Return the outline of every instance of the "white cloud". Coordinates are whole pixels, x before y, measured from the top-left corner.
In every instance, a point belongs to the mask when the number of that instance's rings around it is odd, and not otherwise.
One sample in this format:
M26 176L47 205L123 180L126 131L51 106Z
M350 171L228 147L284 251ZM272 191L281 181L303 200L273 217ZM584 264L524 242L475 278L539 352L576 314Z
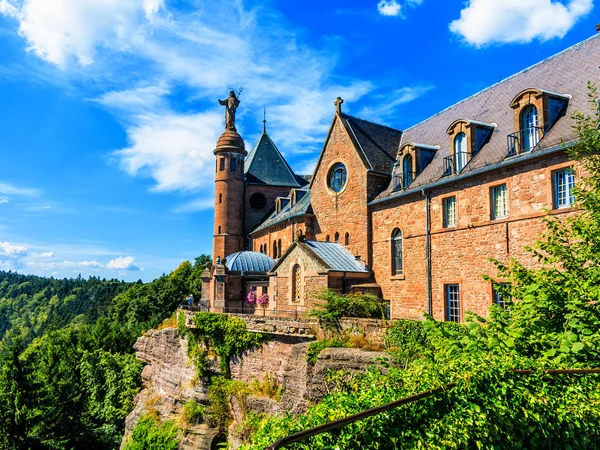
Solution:
M54 252L50 251L48 251L46 252L33 253L32 256L32 257L37 258L54 258L55 256Z
M10 202L10 198L5 196L0 196L0 204L5 204Z
M377 6L379 13L385 16L394 16L394 17L399 15L401 11L401 5L395 0L381 0Z
M373 96L378 102L376 107L364 107L359 113L360 116L369 120L384 122L394 114L396 108L401 105L412 101L424 95L435 87L433 84L423 84L425 85L409 86L400 88L384 93L379 93Z
M14 195L27 196L38 196L40 192L36 189L32 188L26 188L18 187L9 183L0 181L0 194Z
M406 6L417 6L421 4L423 0L405 0L404 4L400 4L397 0L381 0L377 5L378 12L382 15L387 16L395 17L402 16L402 9Z
M565 3L549 0L470 0L467 5L461 12L460 18L450 23L450 31L462 36L468 43L478 46L494 43L528 43L535 39L545 41L554 38L562 38L579 19L591 11L593 7L593 0L571 0Z
M53 262L44 262L28 261L25 265L29 268L38 270L43 271L48 271L50 270L55 271L58 269L81 269L79 268L88 269L99 269L104 267L102 264L96 261L90 261L86 260L82 261L78 261L64 260L65 261Z
M0 242L0 255L5 256L11 258L18 258L22 257L27 256L28 251L27 247L20 245L13 244L6 242Z
M110 261L106 267L109 269L114 269L132 271L143 270L134 262L135 258L131 256L125 257L119 257Z
M214 206L214 198L209 197L200 198L183 204L175 208L173 212L177 213L181 213L196 212L213 208Z
M104 47L120 47L127 50L129 43L138 33L140 24L150 21L155 13L162 7L163 0L14 0L12 6L4 1L0 11L17 18L20 23L19 32L27 41L29 50L42 58L63 68L73 58L82 65L89 65L94 61L97 49Z

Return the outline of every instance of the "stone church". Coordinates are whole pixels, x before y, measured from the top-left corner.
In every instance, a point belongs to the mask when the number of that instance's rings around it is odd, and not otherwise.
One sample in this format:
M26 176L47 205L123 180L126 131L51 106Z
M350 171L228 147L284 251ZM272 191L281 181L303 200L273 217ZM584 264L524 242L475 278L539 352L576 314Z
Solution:
M402 131L345 114L342 99L336 99L331 125L312 176L300 176L293 171L265 130L249 153L235 127L235 109L240 101L226 105L227 128L215 146L216 172L213 266L203 274L204 299L213 310L281 315L303 312L312 306L317 292L329 287L344 293L369 292L389 301L391 318L420 318L427 312L438 319L461 322L465 310L485 315L490 305L504 300L481 275L499 275L491 259L507 262L512 258L533 266L537 262L523 247L533 244L544 230L543 216L548 212L563 217L575 213L573 190L577 165L564 152L575 140L572 115L575 111L589 112L587 82L600 83L600 35L596 35L500 82ZM251 290L264 299L261 306L246 301Z

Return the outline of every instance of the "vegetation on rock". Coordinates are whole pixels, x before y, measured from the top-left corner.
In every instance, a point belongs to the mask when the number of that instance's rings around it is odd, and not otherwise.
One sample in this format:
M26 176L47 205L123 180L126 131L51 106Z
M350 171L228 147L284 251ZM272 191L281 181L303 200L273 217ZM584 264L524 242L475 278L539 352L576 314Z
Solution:
M331 289L325 289L316 296L321 302L307 313L308 316L317 318L329 328L336 328L341 318L345 317L368 318L374 318L383 319L385 302L374 295L368 294L343 294Z

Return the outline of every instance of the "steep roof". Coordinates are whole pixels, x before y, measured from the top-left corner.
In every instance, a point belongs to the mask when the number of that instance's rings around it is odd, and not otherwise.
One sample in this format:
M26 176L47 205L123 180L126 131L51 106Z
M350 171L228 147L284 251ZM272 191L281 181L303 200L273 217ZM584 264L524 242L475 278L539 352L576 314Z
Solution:
M341 112L340 116L345 127L348 131L359 151L367 169L386 173L390 173L395 160L395 156L402 136L402 131L354 117Z
M250 184L260 184L278 186L300 187L306 185L307 181L295 174L275 145L267 133L263 132L248 156L245 162L245 170L246 182Z
M281 222L282 221L312 213L310 200L311 194L310 190L303 189L297 192L306 192L292 207L291 202L288 202L277 214L274 210L268 218L264 221L254 230L249 234L253 234L264 229Z
M600 83L600 73L598 69L600 50L600 35L596 35L530 67L468 98L405 130L402 142L418 142L439 147L432 161L414 180L406 191L394 191L393 183L374 200L375 202L406 195L438 182L447 182L476 173L535 156L535 154L561 147L575 138L571 116L574 111L588 111L587 81ZM510 105L515 95L528 88L534 88L571 97L562 116L546 133L533 153L520 155L507 160L507 135L514 133L514 112ZM489 139L461 172L460 174L443 178L443 158L450 155L450 140L446 131L449 125L460 119L464 119L497 125ZM396 170L402 170L399 166Z
M371 273L364 264L357 260L347 248L338 243L334 242L304 241L297 241L292 244L281 258L276 263L271 269L273 273L297 246L304 251L315 260L316 260L325 271L362 273L366 274Z
M276 261L262 253L249 251L245 251L241 252L238 252L228 256L226 259L226 266L230 271L246 273L248 272L257 273L267 273L274 265Z

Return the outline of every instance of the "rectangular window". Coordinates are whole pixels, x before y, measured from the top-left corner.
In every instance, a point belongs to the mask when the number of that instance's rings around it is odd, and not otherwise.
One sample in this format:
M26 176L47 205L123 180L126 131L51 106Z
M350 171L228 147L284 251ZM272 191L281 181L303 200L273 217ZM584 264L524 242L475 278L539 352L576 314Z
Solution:
M446 321L456 322L460 322L460 293L458 284L449 284L444 286L445 288L446 315Z
M264 286L262 288L262 292L263 296L265 294L267 294L267 288L268 287Z
M554 172L553 181L554 200L556 209L571 207L575 201L573 190L575 182L575 177L572 168L565 169Z
M492 220L502 218L508 217L508 210L507 189L505 184L502 185L493 187L491 190L491 213Z
M235 172L237 169L237 158L235 157L231 157L230 162L230 170L231 172Z
M224 171L225 169L225 165L226 163L225 158L220 158L220 171Z
M443 213L444 215L443 220L443 224L444 228L452 227L456 226L456 198L455 196L443 199Z
M502 307L504 310L508 310L508 304L510 301L510 295L509 295L501 290L497 290L496 287L493 287L492 295L493 303L498 305ZM507 283L500 283L501 286L507 286Z

